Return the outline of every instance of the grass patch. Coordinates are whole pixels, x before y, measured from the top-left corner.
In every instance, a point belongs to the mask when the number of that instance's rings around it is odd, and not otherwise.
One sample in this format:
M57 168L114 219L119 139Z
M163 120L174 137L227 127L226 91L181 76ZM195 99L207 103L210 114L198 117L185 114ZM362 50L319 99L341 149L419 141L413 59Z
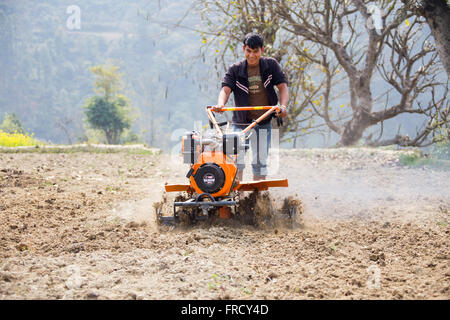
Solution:
M66 154L83 152L100 154L123 153L134 155L156 155L161 154L161 150L156 148L149 148L139 145L133 146L111 145L94 145L84 144L82 145L31 145L27 146L23 145L11 148L7 148L0 146L0 153L62 153Z
M420 167L427 166L439 169L450 170L450 160L438 159L429 156L425 156L416 153L414 154L401 155L399 159L401 165L409 167L416 167L414 168Z

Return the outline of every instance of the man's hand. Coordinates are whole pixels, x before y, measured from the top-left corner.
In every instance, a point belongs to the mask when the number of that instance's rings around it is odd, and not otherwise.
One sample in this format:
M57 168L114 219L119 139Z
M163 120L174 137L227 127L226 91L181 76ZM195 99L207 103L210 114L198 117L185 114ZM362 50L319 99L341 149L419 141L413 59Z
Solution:
M215 105L217 106L213 106L212 108L214 112L223 113L222 108L226 107L223 105Z
M231 93L231 88L230 88L227 86L223 86L219 94L217 105L212 108L214 112L223 113L222 108L224 108L226 104Z
M276 113L278 117L283 118L287 116L287 110L286 106L282 105L280 105L279 109L280 110L276 112L278 113Z
M283 82L283 83L278 84L277 87L279 91L280 100L280 112L276 114L281 118L283 118L287 116L286 104L287 105L288 104L289 96L288 91L287 84Z

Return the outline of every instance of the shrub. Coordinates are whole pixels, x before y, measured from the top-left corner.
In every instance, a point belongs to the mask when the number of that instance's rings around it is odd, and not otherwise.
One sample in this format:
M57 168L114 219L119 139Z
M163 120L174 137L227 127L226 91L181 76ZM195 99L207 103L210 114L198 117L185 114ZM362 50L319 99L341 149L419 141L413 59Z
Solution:
M34 139L33 134L30 135L26 133L17 133L19 132L10 133L0 130L0 146L5 147L29 146L39 145L39 140Z
M25 131L21 122L17 115L14 113L9 113L11 114L6 113L2 122L1 121L0 129L4 132L12 134L15 133L24 133L24 130Z
M443 141L445 142L440 142L435 144L433 149L432 153L437 159L450 160L450 141Z

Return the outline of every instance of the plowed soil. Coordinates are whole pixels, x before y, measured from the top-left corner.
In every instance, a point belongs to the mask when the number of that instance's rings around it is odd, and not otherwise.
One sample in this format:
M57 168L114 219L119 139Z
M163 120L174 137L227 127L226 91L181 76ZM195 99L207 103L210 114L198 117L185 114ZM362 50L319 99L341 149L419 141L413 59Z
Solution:
M168 155L141 155L124 153L104 154L87 153L47 154L32 153L0 154L0 299L450 299L450 273L449 252L450 172L426 167L410 168L399 165L399 151L356 149L300 150L282 151L280 169L274 178L289 178L289 188L271 190L270 197L277 201L290 197L301 202L303 210L297 226L239 224L232 221L220 221L212 224L165 230L158 228L153 204L161 199L164 182L184 183L187 166L172 161Z

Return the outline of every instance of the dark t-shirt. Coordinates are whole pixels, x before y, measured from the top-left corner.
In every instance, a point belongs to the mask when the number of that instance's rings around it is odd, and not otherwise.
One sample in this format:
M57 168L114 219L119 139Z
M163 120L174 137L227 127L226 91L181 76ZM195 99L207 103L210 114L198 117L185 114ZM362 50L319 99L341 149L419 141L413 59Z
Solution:
M266 90L263 85L261 77L259 64L255 66L247 66L247 70L249 83L249 106L266 106L270 105L268 97ZM247 120L254 120L260 117L266 110L252 110L247 112Z

